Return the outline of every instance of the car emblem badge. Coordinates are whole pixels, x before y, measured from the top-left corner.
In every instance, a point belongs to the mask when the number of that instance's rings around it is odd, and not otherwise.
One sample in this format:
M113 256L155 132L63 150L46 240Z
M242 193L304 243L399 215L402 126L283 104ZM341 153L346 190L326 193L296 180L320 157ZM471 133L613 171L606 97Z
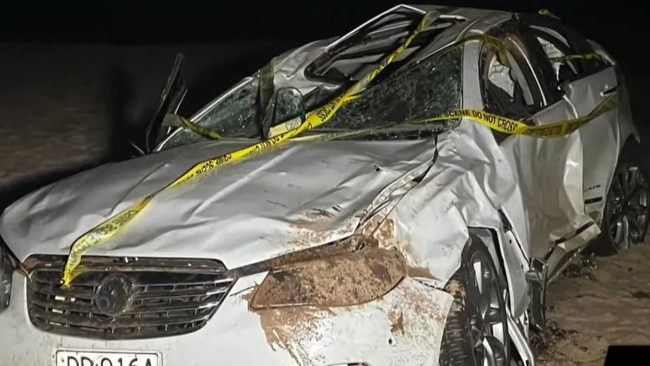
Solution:
M117 275L109 275L102 279L94 294L94 302L96 307L99 312L108 315L114 316L119 314L126 310L131 301L132 293L132 284L125 276Z

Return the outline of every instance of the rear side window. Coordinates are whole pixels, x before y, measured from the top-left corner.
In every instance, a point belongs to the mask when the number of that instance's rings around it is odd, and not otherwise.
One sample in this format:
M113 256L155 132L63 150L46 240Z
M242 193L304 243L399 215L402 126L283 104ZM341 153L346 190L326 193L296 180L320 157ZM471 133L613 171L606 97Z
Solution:
M519 33L512 29L501 29L490 34L492 36L500 39L504 47L505 54L499 54L497 48L487 43L483 45L479 67L481 76L482 92L486 111L517 119L525 119L546 106L540 87L536 79L534 70L526 57L527 47ZM503 60L504 55L508 60Z
M548 60L551 64L555 73L555 77L558 83L570 82L599 72L610 65L598 55L584 37L562 25L551 26L556 22L547 21L544 25L534 24L530 24L530 30L545 51Z

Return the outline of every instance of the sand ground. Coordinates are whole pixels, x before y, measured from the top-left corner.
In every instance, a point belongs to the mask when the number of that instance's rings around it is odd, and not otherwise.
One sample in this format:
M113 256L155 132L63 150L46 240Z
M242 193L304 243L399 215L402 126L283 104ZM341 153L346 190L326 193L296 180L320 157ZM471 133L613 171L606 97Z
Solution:
M188 74L189 83L194 86L194 95L202 103L231 83L242 73L224 75L219 72L236 65L247 74L278 50L278 46L263 44L231 46L204 45L171 47L136 47L29 45L6 44L0 46L0 137L0 204L10 201L17 196L55 179L106 160L112 136L118 135L128 124L137 122L155 102L177 48L187 54L191 69ZM552 324L545 336L540 356L541 365L602 365L607 344L650 344L650 245L641 245L614 257L587 261L574 267L550 287L550 317ZM127 94L127 100L116 97Z
M612 257L591 259L586 258L572 266L549 289L550 318L551 322L549 330L545 335L551 346L540 353L539 360L543 366L577 365L602 366L608 345L650 345L650 253L650 246L646 237L646 242Z

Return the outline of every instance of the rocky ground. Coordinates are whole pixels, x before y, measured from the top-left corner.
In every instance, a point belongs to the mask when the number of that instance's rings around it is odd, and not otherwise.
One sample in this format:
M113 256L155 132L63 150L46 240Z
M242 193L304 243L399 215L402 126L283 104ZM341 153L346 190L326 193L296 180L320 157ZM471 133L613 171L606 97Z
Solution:
M188 55L188 81L192 87L194 100L201 104L245 73L251 72L271 55L281 50L277 45L263 43L246 45L205 45L170 47L137 47L30 45L5 44L0 46L0 131L0 205L45 183L106 160L114 137L123 133L131 125L142 119L155 101L178 48ZM584 261L575 265L550 288L551 326L538 343L542 365L602 365L608 344L650 344L650 245L642 245L611 258ZM242 72L225 74L234 64Z

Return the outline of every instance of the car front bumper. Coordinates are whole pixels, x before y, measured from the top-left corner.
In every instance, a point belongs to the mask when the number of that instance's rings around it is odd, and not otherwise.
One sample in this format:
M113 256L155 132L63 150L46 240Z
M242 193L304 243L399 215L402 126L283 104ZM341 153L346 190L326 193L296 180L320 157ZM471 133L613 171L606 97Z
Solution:
M9 308L0 313L0 363L4 366L56 366L56 350L86 351L137 352L158 353L162 359L161 366L269 365L346 365L350 363L364 363L371 366L382 365L436 365L439 355L439 348L446 318L452 299L450 295L408 277L382 298L366 304L341 308L309 310L289 309L254 312L249 309L247 299L255 285L261 283L265 273L239 279L211 320L202 329L186 335L136 340L101 340L57 335L35 328L29 320L26 301L26 277L16 272L13 277L12 297Z

